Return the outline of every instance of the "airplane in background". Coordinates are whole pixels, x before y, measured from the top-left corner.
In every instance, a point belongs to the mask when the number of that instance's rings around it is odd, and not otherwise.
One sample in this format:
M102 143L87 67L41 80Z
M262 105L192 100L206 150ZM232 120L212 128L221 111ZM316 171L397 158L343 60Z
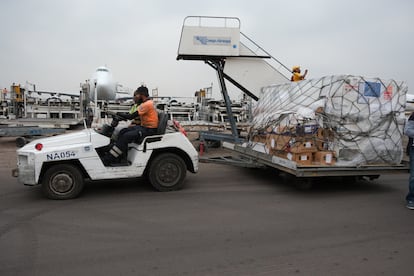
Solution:
M90 89L89 97L92 102L96 101L95 100L95 90L96 92L96 100L103 100L107 101L110 100L114 100L120 97L127 97L125 96L133 97L129 91L125 91L120 90L123 86L114 81L111 71L105 66L99 66L96 70L92 77L89 81Z

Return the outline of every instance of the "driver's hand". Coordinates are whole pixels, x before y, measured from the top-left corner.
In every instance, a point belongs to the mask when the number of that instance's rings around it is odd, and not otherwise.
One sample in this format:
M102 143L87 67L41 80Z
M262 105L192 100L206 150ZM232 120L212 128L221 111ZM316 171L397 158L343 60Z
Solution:
M119 122L118 120L112 120L111 125L113 127L117 127Z
M123 119L127 119L125 117L129 114L122 112L118 112L115 114Z

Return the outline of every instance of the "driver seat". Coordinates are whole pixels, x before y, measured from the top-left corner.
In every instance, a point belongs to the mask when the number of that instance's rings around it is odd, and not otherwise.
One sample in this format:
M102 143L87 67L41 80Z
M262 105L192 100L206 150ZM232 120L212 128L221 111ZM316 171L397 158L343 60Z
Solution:
M157 135L161 135L165 134L166 129L168 121L168 114L164 113L165 112L158 111L158 117L159 123L158 121Z
M169 117L168 114L165 113L161 111L158 111L158 126L155 134L150 135L142 137L137 138L135 142L138 144L141 144L145 137L156 135L161 135L165 134Z

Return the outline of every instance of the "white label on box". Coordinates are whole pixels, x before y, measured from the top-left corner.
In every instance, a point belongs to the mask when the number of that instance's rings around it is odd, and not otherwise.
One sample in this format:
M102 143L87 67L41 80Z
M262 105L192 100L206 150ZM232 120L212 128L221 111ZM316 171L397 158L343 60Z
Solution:
M312 147L312 143L310 142L306 142L305 147L307 148L311 148Z
M301 155L300 158L301 161L305 161L308 160L308 156L306 155Z
M327 163L331 163L332 161L332 154L326 154L325 161Z
M271 147L274 148L275 146L275 141L272 137L271 142Z
M290 153L288 153L287 156L288 159L291 160L292 160L292 156L294 156Z

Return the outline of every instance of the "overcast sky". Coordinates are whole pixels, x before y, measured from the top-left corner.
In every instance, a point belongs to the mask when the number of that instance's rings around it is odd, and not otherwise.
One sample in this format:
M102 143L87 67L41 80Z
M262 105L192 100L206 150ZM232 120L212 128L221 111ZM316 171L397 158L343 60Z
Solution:
M107 65L112 71L115 80L128 87L135 88L144 81L150 89L158 87L159 95L192 96L196 90L213 84L213 96L220 97L215 71L201 61L176 61L178 47L183 19L189 15L231 16L240 18L242 31L287 66L301 65L302 69L309 68L308 79L337 74L350 74L407 81L409 88L414 87L413 67L414 63L414 1L406 0L349 0L345 1L327 0L210 0L206 1L174 0L31 0L0 0L0 9L2 18L0 25L0 87L9 87L14 82L22 84L28 81L36 84L37 90L68 92L78 92L80 83L90 78L97 67Z

